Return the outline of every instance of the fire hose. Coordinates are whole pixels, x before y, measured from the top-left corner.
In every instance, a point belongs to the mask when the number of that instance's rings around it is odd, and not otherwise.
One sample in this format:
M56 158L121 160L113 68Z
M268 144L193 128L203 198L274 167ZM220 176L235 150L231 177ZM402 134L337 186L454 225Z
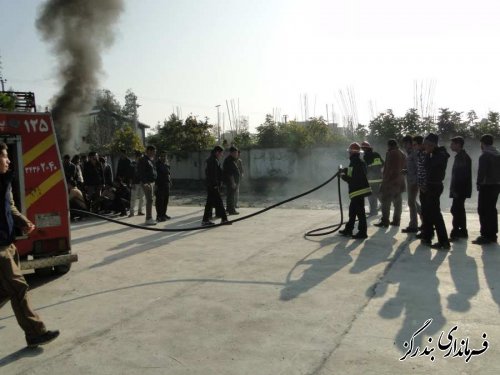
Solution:
M341 213L341 219L340 223L325 227L312 230L306 233L305 236L318 236L327 235L336 232L343 224L343 212L340 185L340 167L339 171L323 183L305 192L292 197L250 214L238 218L225 223L221 223L208 226L202 226L183 228L160 228L128 223L95 213L83 210L75 209L69 209L73 213L87 215L128 227L144 230L160 232L184 232L198 230L203 230L215 228L224 225L235 223L261 214L272 209L310 194L322 188L336 178L337 178L340 213ZM323 231L328 230L327 233Z

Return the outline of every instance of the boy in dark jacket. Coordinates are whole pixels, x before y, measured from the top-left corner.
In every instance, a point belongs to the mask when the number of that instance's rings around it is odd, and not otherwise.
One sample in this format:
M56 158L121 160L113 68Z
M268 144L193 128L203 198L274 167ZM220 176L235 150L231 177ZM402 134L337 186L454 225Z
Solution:
M357 143L352 143L349 147L350 163L349 167L344 169L341 175L341 178L348 183L349 196L351 200L349 207L349 219L344 229L338 232L345 236L350 236L354 239L363 239L367 238L367 224L364 203L364 197L371 195L371 189L367 177L367 168L365 162L360 157L360 145ZM353 231L356 218L358 219L358 233L353 235Z
M453 166L450 187L450 196L453 200L451 208L451 213L453 217L452 222L453 227L450 233L450 241L455 241L461 238L467 238L468 236L466 220L465 199L471 197L472 188L471 159L464 149L464 138L459 136L458 136L451 139L450 149L456 153L456 154Z

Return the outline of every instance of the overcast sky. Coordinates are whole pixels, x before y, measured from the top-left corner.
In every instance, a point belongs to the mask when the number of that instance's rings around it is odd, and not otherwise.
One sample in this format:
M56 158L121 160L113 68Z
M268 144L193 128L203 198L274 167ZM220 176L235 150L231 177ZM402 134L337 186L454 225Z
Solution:
M225 112L227 100L239 101L240 114L249 118L251 128L257 127L274 108L290 119L302 120L301 95L308 94L308 116L326 116L326 104L333 105L339 122L343 112L339 92L349 87L355 95L360 122L367 124L373 110L379 112L391 107L399 116L414 105L414 83L435 83L434 108L444 107L465 112L473 108L482 117L490 110L500 111L500 5L498 0L422 0L418 1L388 0L125 0L125 10L116 26L116 42L102 55L104 68L100 87L111 90L122 103L126 90L130 87L139 97L141 121L153 125L169 116L173 108L180 107L184 115L208 116L214 124L217 120L216 104ZM41 0L0 0L0 52L6 86L21 91L34 91L39 105L46 106L59 89L56 71L57 63L50 50L37 34L35 23Z

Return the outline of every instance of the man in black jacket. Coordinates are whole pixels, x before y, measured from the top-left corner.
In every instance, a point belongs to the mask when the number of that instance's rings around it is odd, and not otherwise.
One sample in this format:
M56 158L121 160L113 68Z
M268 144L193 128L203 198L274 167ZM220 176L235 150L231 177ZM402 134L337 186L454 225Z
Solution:
M14 244L15 238L15 226L20 226L26 235L32 232L36 227L16 209L12 195L11 186L12 175L9 171L10 160L8 156L6 143L0 142L0 196L1 200L0 207L0 307L10 300L16 318L25 335L28 347L35 347L46 344L59 336L59 331L48 331L39 316L31 307L28 295L28 285L19 267L19 256Z
M455 159L453 164L450 188L450 196L453 200L451 208L451 213L453 217L452 222L453 227L450 233L450 241L455 241L461 238L468 238L465 205L465 199L471 197L472 188L471 159L464 148L464 137L458 136L451 139L450 149L456 153Z
M90 203L91 211L97 211L98 207L97 205L100 200L103 186L104 184L104 174L102 166L98 159L98 153L91 151L88 155L88 161L85 162L83 168L83 174L85 189L89 199Z
M440 197L444 189L443 182L445 175L449 155L444 147L438 145L438 135L431 133L424 139L425 154L426 152L425 171L426 178L425 189L425 197L423 215L425 215L423 222L424 227L422 233L422 244L429 245L433 248L438 249L446 250L450 249L450 244L446 228L440 207ZM435 230L439 241L431 245L434 230Z
M116 174L116 178L120 178L122 182L126 184L129 188L131 187L132 171L131 164L131 160L127 157L126 152L124 149L120 150L120 156L117 167Z
M77 179L77 170L76 166L72 163L70 159L70 155L66 154L63 158L63 163L64 173L66 180L69 184L71 181L74 185L76 183Z
M349 207L349 219L344 229L338 232L343 236L350 236L354 239L363 239L367 238L367 224L364 203L364 198L372 193L367 177L367 168L365 162L360 157L360 145L357 143L352 143L349 147L350 165L342 171L341 178L348 183L349 196L351 200ZM358 233L353 235L353 231L356 218L358 219Z
M225 158L223 165L223 173L224 179L226 186L227 197L226 204L227 211L229 215L237 215L240 213L235 210L236 202L236 193L237 189L240 179L240 172L237 164L238 156L238 149L232 145L229 150L230 154Z
M215 206L216 215L222 218L221 223L231 224L228 220L220 194L220 190L222 182L222 172L219 161L223 153L223 149L219 146L215 146L206 162L205 174L206 176L207 198L202 222L202 226L209 226L215 224L210 219L212 212L212 210Z
M157 173L154 159L156 154L156 149L153 145L146 146L146 151L144 155L139 159L137 166L137 172L140 183L141 182L144 193L146 200L146 210L145 225L155 225L158 223L152 217L153 196L154 190L154 184L157 178Z
M498 224L498 214L496 206L500 190L500 153L493 145L493 135L485 134L480 138L482 154L479 159L479 165L477 177L477 187L479 192L478 199L478 211L480 222L480 236L473 241L474 244L485 244L497 242Z
M168 162L166 153L165 151L161 151L158 156L156 163L157 177L155 185L155 191L157 219L158 222L163 222L167 220L171 219L171 217L167 215L167 209L169 201L169 198L171 183L170 166Z

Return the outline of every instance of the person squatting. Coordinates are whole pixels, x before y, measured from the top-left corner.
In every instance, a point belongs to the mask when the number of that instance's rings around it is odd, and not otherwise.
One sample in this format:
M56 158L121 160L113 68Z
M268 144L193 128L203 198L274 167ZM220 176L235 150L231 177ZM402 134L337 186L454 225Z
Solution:
M439 137L432 132L425 137L420 136L405 136L402 140L405 152L399 149L396 139L389 140L387 144L388 148L384 161L379 154L374 152L371 145L365 141L361 144L354 142L348 147L350 166L341 170L341 178L348 183L350 201L349 212L349 220L339 234L360 240L367 239L367 222L366 217L378 214L377 200L369 199L370 212L366 216L364 198L374 196L380 200L382 215L379 222L373 225L382 228L392 226L400 227L402 207L402 193L407 190L407 198L410 214L410 221L407 227L402 229L403 233L416 233L416 238L420 239L422 244L435 249L449 250L452 242L468 238L465 200L472 195L472 162L464 147L466 142L463 137L458 136L451 139L450 148L456 155L453 162L449 192L449 196L452 200L451 212L452 216L452 228L448 236L440 205L440 198L444 190L444 182L448 160L450 156L445 147L439 145ZM477 208L480 224L480 235L472 243L482 245L498 242L498 213L496 206L500 190L500 153L493 145L494 139L492 135L486 134L480 138L480 146L482 153L479 158L476 185L478 192L478 204ZM358 222L358 232L353 234L356 218ZM390 205L395 207L390 221ZM435 234L438 242L432 243Z

